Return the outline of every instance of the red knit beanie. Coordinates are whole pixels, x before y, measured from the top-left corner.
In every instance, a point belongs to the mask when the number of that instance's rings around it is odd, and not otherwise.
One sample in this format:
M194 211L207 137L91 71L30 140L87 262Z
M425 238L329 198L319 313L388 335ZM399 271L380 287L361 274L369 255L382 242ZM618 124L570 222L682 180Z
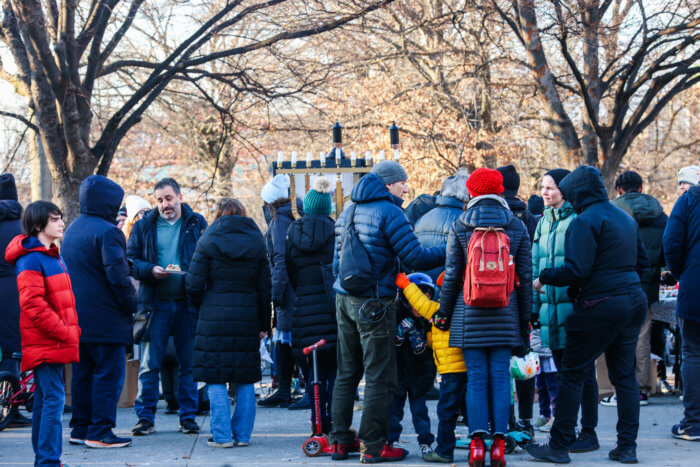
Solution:
M504 192L503 181L503 176L499 171L487 168L479 168L470 174L466 184L469 194L473 197L489 194L499 195Z

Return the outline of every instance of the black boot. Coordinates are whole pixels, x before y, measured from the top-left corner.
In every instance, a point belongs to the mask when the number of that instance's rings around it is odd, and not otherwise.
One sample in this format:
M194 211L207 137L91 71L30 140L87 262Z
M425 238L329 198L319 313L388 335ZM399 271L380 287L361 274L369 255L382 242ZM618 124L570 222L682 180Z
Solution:
M296 402L288 407L289 410L307 410L311 408L311 403L308 389L301 398Z
M257 404L261 407L275 407L288 408L292 403L290 388L291 380L280 380L277 390L267 397L260 400Z

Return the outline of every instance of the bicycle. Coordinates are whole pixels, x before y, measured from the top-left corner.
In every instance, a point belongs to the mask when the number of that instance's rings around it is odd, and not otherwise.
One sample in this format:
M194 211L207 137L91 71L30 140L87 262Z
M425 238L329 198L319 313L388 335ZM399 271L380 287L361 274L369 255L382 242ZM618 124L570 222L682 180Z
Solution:
M34 385L33 371L31 370L21 374L19 379L11 373L7 372L0 372L0 432L12 423L14 419L19 413L19 408L23 406L28 412L32 412L33 405ZM21 360L21 353L13 353L10 358L18 360Z

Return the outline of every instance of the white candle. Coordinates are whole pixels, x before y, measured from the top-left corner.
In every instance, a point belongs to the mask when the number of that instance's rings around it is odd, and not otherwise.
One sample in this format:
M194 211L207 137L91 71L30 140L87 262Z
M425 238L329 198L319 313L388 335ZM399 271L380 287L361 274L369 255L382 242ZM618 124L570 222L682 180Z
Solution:
M341 156L341 149L337 147L334 149L335 153L335 158L337 166L341 165L340 164Z
M306 165L308 169L311 166L312 154L311 152L307 152L306 155Z
M351 165L354 166L355 166L357 157L356 152L352 151L354 152L351 152Z
M293 169L296 165L297 159L297 155L298 157L297 151L293 151L291 157L291 164Z
M278 151L278 155L277 162L278 166L281 166L283 161L283 153L281 150L279 153Z
M385 159L385 150L381 150L379 154L378 159L380 161L384 161Z
M322 150L322 152L320 152L320 160L322 164L324 163L325 159L325 154Z
M393 150L394 156L394 160L397 161L398 161L399 157L399 150L400 149L396 148L394 149Z
M370 164L370 163L372 160L371 150L370 152L369 150L365 152L365 156L366 164Z

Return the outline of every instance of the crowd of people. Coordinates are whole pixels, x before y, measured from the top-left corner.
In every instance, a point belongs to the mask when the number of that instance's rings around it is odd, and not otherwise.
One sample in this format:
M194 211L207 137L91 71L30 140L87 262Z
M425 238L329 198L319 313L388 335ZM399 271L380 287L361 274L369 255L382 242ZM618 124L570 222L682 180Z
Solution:
M402 460L409 453L398 445L407 399L422 458L427 462L453 463L458 420L468 426L469 465L506 466L507 436L533 441L535 430L551 433L548 444L523 443L530 456L546 462L570 463L570 454L601 448L596 432L599 401L595 362L603 353L615 392L600 403L618 407L617 440L608 457L623 463L635 462L640 409L652 388L650 354L658 354L660 325L653 320L660 284L678 283L677 315L681 341L684 418L670 429L675 438L700 441L700 307L700 191L698 167L685 167L677 173L681 194L668 217L657 200L644 192L643 178L633 170L621 173L614 184L618 196L611 202L598 168L552 169L542 174L540 192L525 203L518 196L520 178L514 166L459 171L445 180L437 196L421 196L404 210L409 175L397 161L380 161L354 185L349 201L334 221L330 180L318 176L303 199L291 199L289 176L277 174L261 191L267 229L264 235L239 199L218 199L212 224L183 201L179 184L172 177L159 180L153 188L154 207L103 176L91 175L80 186L80 215L66 229L61 208L48 201L34 201L22 209L12 174L0 175L0 288L3 298L0 370L15 374L33 369L35 388L33 417L16 417L15 424L31 425L35 464L60 465L65 394L62 368L72 363L72 408L69 443L96 448L127 447L133 439L115 435L117 404L124 383L126 355L139 343L140 370L133 437L155 432L158 397L167 391L167 411L178 414L182 433L200 433L196 420L203 384L210 404L210 448L246 446L251 442L257 406L309 410L309 391L297 402L292 397L294 375L319 384L320 410L309 413L333 446L332 459L340 462L359 450L362 463ZM261 379L261 342L272 342L275 392L256 402L255 386ZM535 378L513 377L512 361L537 353L540 369ZM432 430L426 400L438 376L437 431ZM362 414L358 432L351 429L358 387L365 380ZM315 364L301 350L323 339ZM537 393L539 414L532 413Z

